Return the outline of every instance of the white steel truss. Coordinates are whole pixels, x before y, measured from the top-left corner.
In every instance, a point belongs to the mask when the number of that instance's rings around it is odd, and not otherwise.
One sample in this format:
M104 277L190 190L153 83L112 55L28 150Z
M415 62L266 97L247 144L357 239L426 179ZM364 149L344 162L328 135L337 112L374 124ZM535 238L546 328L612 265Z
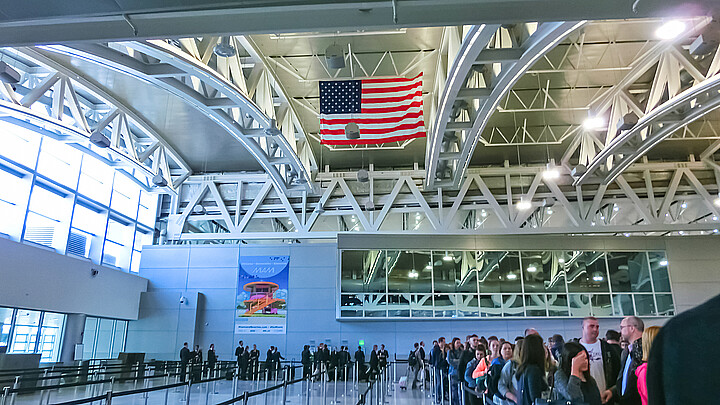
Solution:
M160 87L180 98L206 115L242 143L260 164L273 182L286 193L303 192L313 193L312 179L317 166L302 131L298 131L297 121L292 112L285 109L281 114L274 108L275 92L274 80L262 69L254 69L249 79L244 76L240 59L236 56L214 58L213 49L220 38L214 37L203 40L185 39L174 41L152 40L144 42L129 42L102 44L77 44L72 47L62 46L51 46L46 48L107 66ZM214 67L208 64L212 57L215 62Z
M698 234L717 233L720 226L720 200L716 199L720 176L701 162L680 162L676 163L635 163L611 184L573 187L569 175L549 181L543 177L544 166L529 166L470 169L459 190L449 192L440 188L430 191L421 190L424 171L370 171L370 182L358 182L354 173L319 173L316 186L323 192L319 197L288 198L265 175L242 175L192 176L183 184L183 189L167 210L167 234L170 241L217 241L221 240L335 238L339 232L357 232L407 234L505 234L552 233L575 234ZM520 207L519 200L529 203L527 207Z
M494 25L481 25L472 27L464 39L457 57L448 73L448 77L432 127L426 155L426 187L446 186L458 187L465 175L471 156L492 113L522 75L542 56L585 22L557 22L559 23L521 24L510 27Z
M21 74L21 81L13 86L5 82L0 85L0 109L3 115L1 119L30 127L93 156L112 166L127 166L130 170L124 171L148 191L159 190L174 194L177 188L191 173L191 169L178 154L144 118L130 107L116 100L109 91L97 83L75 72L72 68L49 59L33 48L3 49L2 54L12 59L12 64ZM92 135L98 133L107 137L110 142L109 146L103 149L92 146L89 140ZM158 174L164 181L152 181ZM25 63L30 62L35 66L30 66Z
M686 42L706 30L718 30L718 23L711 23L709 18L698 22L682 36L674 40L661 42L636 60L630 69L616 85L604 91L590 103L589 115L608 123L600 129L584 129L576 131L575 137L561 160L566 166L581 165L585 167L575 181L576 185L585 184L591 181L608 185L629 167L662 141L671 137L678 139L697 138L694 134L702 130L715 133L712 122L700 120L720 106L720 49L716 47L691 54ZM693 126L696 121L701 124Z

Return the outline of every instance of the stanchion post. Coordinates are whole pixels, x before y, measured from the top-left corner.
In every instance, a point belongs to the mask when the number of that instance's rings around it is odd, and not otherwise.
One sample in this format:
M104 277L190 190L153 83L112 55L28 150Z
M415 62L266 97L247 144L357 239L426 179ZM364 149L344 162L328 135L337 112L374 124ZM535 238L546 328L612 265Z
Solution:
M108 391L105 398L105 404L103 405L111 405L112 399L112 391Z
M290 367L286 366L285 373L285 377L283 381L283 383L282 404L285 404L287 401L287 388L289 373L289 368Z

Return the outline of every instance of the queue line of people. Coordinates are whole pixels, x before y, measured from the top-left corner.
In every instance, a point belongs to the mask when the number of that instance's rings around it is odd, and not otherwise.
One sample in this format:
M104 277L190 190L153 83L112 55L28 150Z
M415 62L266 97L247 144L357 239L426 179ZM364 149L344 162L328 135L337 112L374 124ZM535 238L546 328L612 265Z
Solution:
M464 342L456 336L448 344L443 336L434 341L429 360L434 376L434 395L437 405L446 401L451 405L497 404L502 405L534 405L538 399L557 399L590 405L616 404L623 405L648 405L647 363L652 343L660 328L655 326L647 328L639 317L628 316L620 324L620 332L608 331L605 339L599 339L599 323L595 317L587 317L582 320L580 338L567 341L560 335L553 335L546 343L534 328L526 329L524 335L509 341L493 336L486 339L475 334L467 336ZM423 364L418 349L420 345L416 343L408 358L409 368L408 375L414 377L408 388L415 388L418 364Z

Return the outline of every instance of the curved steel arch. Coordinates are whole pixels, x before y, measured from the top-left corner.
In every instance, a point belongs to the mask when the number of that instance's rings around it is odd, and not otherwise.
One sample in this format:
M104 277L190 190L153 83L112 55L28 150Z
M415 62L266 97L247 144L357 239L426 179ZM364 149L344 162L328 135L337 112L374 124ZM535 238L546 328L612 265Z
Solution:
M287 140L269 117L235 85L223 77L219 73L164 41L155 40L146 42L126 42L110 45L116 48L123 47L137 53L141 53L159 62L153 65L148 65L116 49L99 45L82 44L71 47L54 47L50 49L87 60L119 71L153 84L175 95L205 114L241 142L263 167L272 180L283 192L302 191L314 192L310 174L303 165ZM184 77L197 86L189 87L175 77ZM208 97L208 87L214 92L213 97Z
M24 88L24 95L14 91L10 86L4 85L3 95L8 101L1 104L3 110L16 119L47 130L48 125L53 129L52 134L61 139L73 139L87 141L93 133L109 134L110 146L106 149L108 156L76 143L70 145L104 161L110 165L118 165L118 159L139 170L145 177L134 177L148 191L159 189L173 193L192 172L188 165L154 128L133 110L127 107L101 86L83 77L72 69L46 57L33 48L20 48L12 51L40 67L25 70L23 80L18 86ZM88 104L75 90L76 85L102 102L101 108L109 111L103 114L97 112L97 103ZM158 186L149 180L156 175L160 175L167 181L167 186ZM44 115L36 109L30 107L37 102L46 105L48 114ZM75 119L69 122L61 120L66 113ZM171 168L171 163L178 168ZM44 96L49 91L50 96Z
M449 75L450 81L444 90L437 120L432 133L426 160L426 188L445 184L455 187L459 185L467 169L475 147L490 117L498 104L522 75L526 71L544 54L585 23L586 22L564 22L544 23L518 47L486 49L489 31L498 26L481 26L475 29L463 44L462 51L456 60ZM457 138L457 150L447 150L443 143L445 133L451 123L447 121L454 102L463 98L479 99L479 107L469 115L473 118L472 127L461 129L466 131L465 135ZM495 77L491 77L491 87L472 89L463 89L462 85L471 71L473 65L500 63L501 70ZM448 166L452 166L449 178L443 178L442 173L438 175L439 161L446 161ZM465 123L459 123L461 128Z

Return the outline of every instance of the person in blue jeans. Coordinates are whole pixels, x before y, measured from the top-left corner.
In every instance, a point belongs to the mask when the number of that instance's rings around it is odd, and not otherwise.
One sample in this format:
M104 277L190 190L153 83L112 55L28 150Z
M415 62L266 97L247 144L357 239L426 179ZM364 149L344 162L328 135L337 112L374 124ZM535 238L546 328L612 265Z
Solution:
M464 346L460 339L456 337L452 340L450 349L447 354L448 372L450 376L450 395L451 404L456 405L460 404L460 399L462 396L462 388L461 384L464 376L459 375L460 363L460 359L464 350Z
M438 344L434 346L431 352L431 366L433 367L435 376L435 400L438 404L442 403L441 399L445 397L443 387L447 387L447 375L448 365L446 359L447 346L446 346L444 337L440 337L438 340Z

